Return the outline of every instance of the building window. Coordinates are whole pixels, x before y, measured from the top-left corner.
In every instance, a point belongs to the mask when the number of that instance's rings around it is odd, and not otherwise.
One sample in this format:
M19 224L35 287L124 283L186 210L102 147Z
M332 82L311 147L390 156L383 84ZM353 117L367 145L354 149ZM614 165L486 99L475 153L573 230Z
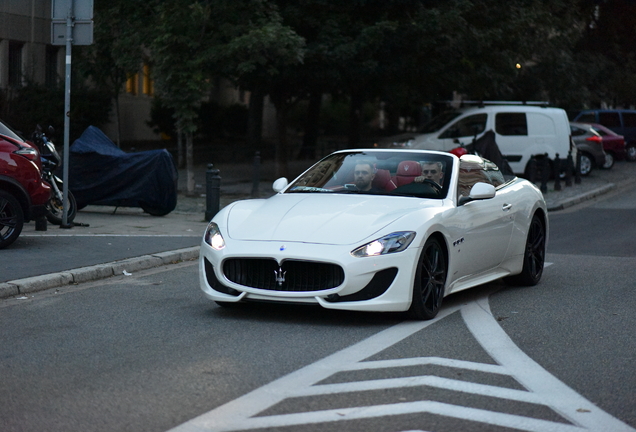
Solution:
M126 83L126 92L133 95L137 95L138 93L138 74L130 75Z
M59 81L58 68L58 54L59 48L54 46L46 46L45 71L45 84L49 87L53 87L57 86Z
M10 41L9 44L9 60L8 64L9 80L9 85L15 87L21 86L23 81L22 60L22 51L23 45L22 43Z
M144 64L142 72L142 90L144 95L153 96L154 92L154 88L150 73L150 67L148 64Z

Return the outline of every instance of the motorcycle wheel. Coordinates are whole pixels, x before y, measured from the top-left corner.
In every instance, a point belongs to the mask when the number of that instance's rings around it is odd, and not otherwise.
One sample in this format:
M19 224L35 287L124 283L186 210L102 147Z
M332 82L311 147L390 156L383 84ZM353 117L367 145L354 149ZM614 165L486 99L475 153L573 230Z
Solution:
M46 204L46 217L49 222L56 225L61 225L63 221L63 202L56 197L52 197ZM67 224L73 222L77 212L77 205L74 196L69 189L68 194L69 207L67 217Z
M151 207L146 204L142 202L139 203L139 204L143 211L153 216L164 216L170 213L170 211L168 211Z

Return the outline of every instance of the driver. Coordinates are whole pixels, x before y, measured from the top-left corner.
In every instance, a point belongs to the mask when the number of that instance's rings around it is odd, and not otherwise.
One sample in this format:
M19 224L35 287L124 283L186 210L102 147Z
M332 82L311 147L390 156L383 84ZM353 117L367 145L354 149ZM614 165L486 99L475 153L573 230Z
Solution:
M417 177L413 181L416 183L422 183L426 180L431 180L441 186L442 185L444 173L443 172L443 166L442 162L421 161L420 163L422 171L422 175Z
M369 191L373 192L377 190L372 186L376 171L373 163L367 160L364 160L357 162L354 168L354 182L359 191Z

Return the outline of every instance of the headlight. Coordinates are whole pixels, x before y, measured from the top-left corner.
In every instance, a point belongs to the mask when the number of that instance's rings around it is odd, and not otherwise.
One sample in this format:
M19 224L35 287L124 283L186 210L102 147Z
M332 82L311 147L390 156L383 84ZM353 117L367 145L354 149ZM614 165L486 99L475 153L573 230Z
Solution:
M416 236L415 232L406 231L408 232L395 232L375 240L355 249L350 253L355 257L362 257L375 256L404 251L410 244Z
M225 246L225 242L222 236L217 224L213 222L210 222L207 227L204 236L204 241L211 246L214 250L222 250Z

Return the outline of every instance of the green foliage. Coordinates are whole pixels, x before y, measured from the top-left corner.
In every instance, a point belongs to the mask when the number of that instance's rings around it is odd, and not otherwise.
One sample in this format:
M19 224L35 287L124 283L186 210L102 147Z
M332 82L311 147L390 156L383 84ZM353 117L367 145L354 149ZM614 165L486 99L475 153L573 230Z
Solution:
M31 83L25 86L18 88L3 108L4 118L10 126L19 131L26 137L30 137L37 124L46 127L50 125L56 129L56 141L60 142L64 136L64 87L51 88L40 84ZM91 125L101 127L108 122L110 109L110 97L104 92L76 85L71 89L71 117L69 137L71 143L80 136L87 127Z

